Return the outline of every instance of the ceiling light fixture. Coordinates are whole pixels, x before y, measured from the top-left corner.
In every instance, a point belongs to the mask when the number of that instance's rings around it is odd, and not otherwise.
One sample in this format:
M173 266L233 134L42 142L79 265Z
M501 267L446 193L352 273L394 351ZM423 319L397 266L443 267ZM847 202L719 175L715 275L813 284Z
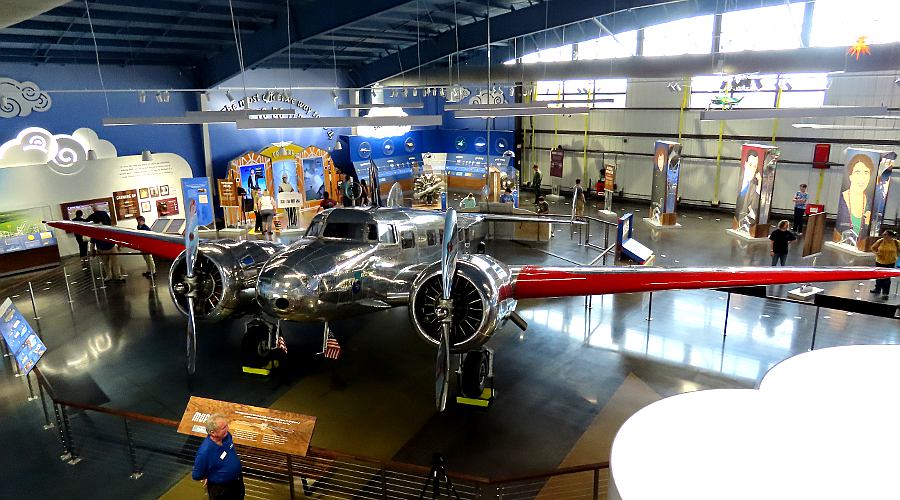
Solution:
M145 150L143 151L142 152L142 161L144 162L148 162L153 161L153 159L152 154L150 150Z
M721 120L742 120L765 119L800 118L843 117L866 117L887 115L887 107L883 106L870 107L862 106L823 106L825 107L802 108L777 108L715 110L701 111L700 116L700 121Z
M144 90L138 92L138 99L139 103L143 104L146 103L146 91L142 91Z

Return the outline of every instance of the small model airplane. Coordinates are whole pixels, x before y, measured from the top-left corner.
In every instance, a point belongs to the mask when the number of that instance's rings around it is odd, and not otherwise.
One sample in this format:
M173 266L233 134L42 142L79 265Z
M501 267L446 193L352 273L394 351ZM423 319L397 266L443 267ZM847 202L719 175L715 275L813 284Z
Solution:
M900 276L900 270L885 268L663 268L509 266L486 254L460 252L460 233L467 242L470 227L482 221L580 223L568 217L486 214L457 214L451 207L446 213L399 207L396 192L389 196L387 207L381 205L377 167L370 166L373 207L327 209L313 218L303 238L289 245L260 240L245 241L219 240L196 243L198 239L69 221L50 221L47 225L174 260L170 270L170 294L178 309L188 317L188 372L193 373L196 350L195 319L211 321L250 315L249 325L268 324L270 329L248 327L242 344L263 358L278 352L276 326L279 320L323 323L326 337L329 321L398 306L408 306L410 322L421 339L438 347L435 375L437 410L444 410L448 393L451 354L456 355L461 375L460 391L467 397L480 398L492 368L492 353L484 344L509 321L524 330L528 324L516 313L517 301L524 299L668 290L734 287L774 284L873 279Z
M731 109L738 104L743 100L743 96L738 98L733 97L728 95L721 95L713 98L707 108L708 110L715 106L719 107L722 109L727 110Z

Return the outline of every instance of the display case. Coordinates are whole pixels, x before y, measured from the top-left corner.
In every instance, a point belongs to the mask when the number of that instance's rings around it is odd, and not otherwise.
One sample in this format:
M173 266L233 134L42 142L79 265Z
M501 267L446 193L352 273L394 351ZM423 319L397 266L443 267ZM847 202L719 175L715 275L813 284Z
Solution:
M52 213L48 205L28 208L0 211L0 260L0 276L57 266L60 261L58 242L54 231L47 227L43 221L50 220Z

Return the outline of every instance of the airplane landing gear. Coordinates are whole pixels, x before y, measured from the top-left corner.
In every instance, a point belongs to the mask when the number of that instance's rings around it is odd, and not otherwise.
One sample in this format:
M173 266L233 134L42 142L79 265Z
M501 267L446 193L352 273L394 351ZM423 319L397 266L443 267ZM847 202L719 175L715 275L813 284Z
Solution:
M493 352L485 347L478 350L470 351L463 355L457 374L458 387L461 395L456 398L457 403L486 407L490 405L494 398L493 377Z
M246 373L261 375L268 375L274 367L277 367L280 358L284 351L278 348L278 337L279 333L277 327L258 318L254 318L245 325L245 331L241 343L241 360L242 370Z

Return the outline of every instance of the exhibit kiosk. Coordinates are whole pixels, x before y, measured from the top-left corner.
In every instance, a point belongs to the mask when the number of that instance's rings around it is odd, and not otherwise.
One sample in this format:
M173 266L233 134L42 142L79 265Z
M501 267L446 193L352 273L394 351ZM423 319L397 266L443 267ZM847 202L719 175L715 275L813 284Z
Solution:
M780 148L769 145L744 144L742 148L740 178L736 200L732 228L728 231L732 234L747 239L767 240L771 229L769 220L772 196L775 182L776 164L780 154Z
M676 142L664 141L656 141L654 152L651 198L651 208L650 217L644 219L647 223L656 228L680 228L675 211L676 206L681 162L681 153L682 145Z
M878 238L881 230L896 153L876 150L847 148L842 185L837 202L837 216L831 242L825 244L831 248L855 254L868 252L871 246Z

